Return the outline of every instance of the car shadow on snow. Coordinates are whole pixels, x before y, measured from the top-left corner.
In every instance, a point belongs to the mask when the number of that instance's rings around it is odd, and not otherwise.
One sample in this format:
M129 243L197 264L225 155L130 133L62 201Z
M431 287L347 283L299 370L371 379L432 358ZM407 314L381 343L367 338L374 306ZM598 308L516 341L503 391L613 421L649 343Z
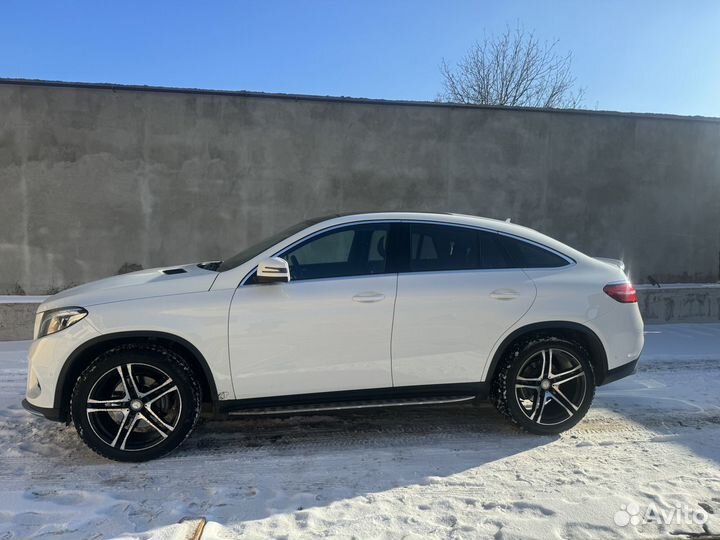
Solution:
M263 448L281 451L283 447L323 447L328 449L381 446L390 447L421 443L428 440L437 441L447 440L478 441L477 437L492 437L504 436L526 438L518 429L488 406L462 405L437 406L395 407L303 414L237 416L219 420L213 419L202 422L191 439L185 443L183 452L193 448L220 454Z
M559 437L553 436L535 436L522 432L490 408L465 406L377 409L317 415L258 417L205 422L180 450L164 463L169 467L174 460L180 466L189 460L203 459L209 469L217 464L223 471L221 485L207 478L192 480L212 486L212 494L222 493L230 502L228 508L215 508L209 513L220 522L261 519L277 513L293 512L358 497L372 498L373 494L418 485L427 485L426 489L447 489L448 479L456 475L476 474L477 485L471 498L491 499L497 484L483 489L484 481L478 468L550 443Z

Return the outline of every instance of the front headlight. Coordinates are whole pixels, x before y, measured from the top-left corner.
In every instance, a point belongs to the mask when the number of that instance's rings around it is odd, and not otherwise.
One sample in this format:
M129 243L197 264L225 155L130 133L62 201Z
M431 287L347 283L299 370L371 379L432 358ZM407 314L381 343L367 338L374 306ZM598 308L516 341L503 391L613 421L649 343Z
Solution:
M36 338L40 338L60 331L76 323L85 317L88 313L85 309L78 307L69 307L46 311L43 313Z

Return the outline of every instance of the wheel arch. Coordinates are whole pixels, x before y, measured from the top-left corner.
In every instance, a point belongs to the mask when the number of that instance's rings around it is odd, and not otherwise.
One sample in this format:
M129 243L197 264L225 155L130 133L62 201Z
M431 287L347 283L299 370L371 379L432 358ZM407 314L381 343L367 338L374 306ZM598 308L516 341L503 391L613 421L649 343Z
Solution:
M546 321L548 322L534 323L518 328L505 337L493 355L485 380L489 382L493 380L502 360L512 345L520 340L536 337L544 337L551 336L569 339L577 341L588 350L595 373L596 386L600 386L604 383L608 370L607 354L601 340L593 330L583 324L567 321Z
M218 394L213 375L206 360L200 351L188 341L176 335L168 333L155 331L130 331L107 334L96 337L82 344L71 353L61 369L55 391L54 406L59 412L60 420L67 420L69 416L69 400L75 382L85 367L102 352L116 345L132 343L142 344L151 343L164 346L183 356L189 363L202 388L203 402L210 402L215 409L218 402Z

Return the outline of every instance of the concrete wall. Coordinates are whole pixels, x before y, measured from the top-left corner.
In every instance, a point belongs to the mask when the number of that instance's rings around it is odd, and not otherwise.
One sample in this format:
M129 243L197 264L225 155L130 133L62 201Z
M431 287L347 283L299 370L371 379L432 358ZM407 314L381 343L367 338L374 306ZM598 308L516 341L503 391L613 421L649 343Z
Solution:
M4 341L27 340L32 339L35 315L39 304L27 303L0 303L0 341Z
M663 288L643 288L638 290L640 307L645 324L682 323L702 323L709 322L720 323L720 285L690 286L677 285Z
M146 267L225 257L256 240L306 217L359 210L416 209L459 212L504 218L539 229L593 255L624 258L636 282L650 274L662 281L718 281L720 246L720 122L716 120L645 115L490 108L222 93L0 82L0 293L19 288L33 294L113 274L128 262Z

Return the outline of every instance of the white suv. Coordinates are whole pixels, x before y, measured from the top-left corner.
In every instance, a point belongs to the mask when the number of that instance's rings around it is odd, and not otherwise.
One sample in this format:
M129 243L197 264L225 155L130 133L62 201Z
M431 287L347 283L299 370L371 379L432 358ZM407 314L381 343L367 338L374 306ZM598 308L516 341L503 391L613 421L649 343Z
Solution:
M500 411L529 432L556 433L574 426L589 409L596 387L633 373L643 346L643 326L634 290L619 264L589 257L534 230L505 222L469 216L422 213L377 213L334 217L303 222L224 261L139 271L82 285L49 298L38 309L30 353L25 408L50 419L74 423L86 445L105 457L134 462L158 457L178 446L191 432L203 408L215 414L261 414L377 406L420 405L491 399Z

